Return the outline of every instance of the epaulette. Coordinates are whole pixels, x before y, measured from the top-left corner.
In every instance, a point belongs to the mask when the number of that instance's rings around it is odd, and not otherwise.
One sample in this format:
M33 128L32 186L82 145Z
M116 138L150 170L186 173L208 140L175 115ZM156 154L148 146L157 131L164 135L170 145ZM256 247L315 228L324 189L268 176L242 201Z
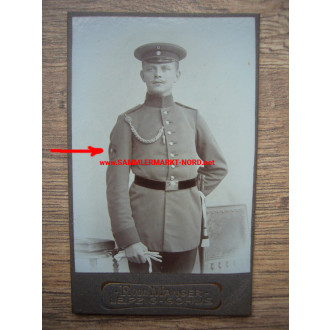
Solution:
M128 114L137 110L143 106L143 104L139 104L141 105L138 105L130 109L125 112L124 113L124 114Z
M185 108L192 110L199 111L197 109L187 106L177 102L174 103Z

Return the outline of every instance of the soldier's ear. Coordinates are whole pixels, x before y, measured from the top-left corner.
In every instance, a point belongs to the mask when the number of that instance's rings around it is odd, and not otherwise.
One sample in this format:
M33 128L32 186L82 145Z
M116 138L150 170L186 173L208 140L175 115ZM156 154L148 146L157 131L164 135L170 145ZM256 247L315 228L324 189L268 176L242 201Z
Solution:
M140 76L143 81L144 82L145 82L144 75L144 73L142 69L140 72Z
M179 79L181 75L181 71L179 69L176 71L176 75L177 81Z

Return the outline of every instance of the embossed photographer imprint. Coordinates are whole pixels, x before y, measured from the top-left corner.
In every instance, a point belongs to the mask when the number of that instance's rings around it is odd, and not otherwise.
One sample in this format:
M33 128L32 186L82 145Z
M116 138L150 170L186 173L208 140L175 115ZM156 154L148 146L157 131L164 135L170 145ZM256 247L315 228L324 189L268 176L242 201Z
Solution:
M111 309L139 307L167 307L175 308L180 307L192 309L217 309L221 307L222 301L221 302L222 286L219 284L207 284L199 285L192 284L172 285L153 285L137 284L117 283L107 282L102 285L102 302L104 307Z

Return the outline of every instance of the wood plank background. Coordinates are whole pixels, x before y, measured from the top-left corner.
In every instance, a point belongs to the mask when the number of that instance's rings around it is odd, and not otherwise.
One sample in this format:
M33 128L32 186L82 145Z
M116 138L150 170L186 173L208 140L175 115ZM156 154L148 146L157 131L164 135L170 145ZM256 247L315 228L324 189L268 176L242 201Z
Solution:
M137 328L152 329L156 328L169 329L225 329L288 328L288 195L288 28L288 0L171 0L164 1L148 0L143 1L129 0L80 1L76 0L43 0L43 7L43 328L48 329L84 328L89 329L122 329ZM194 13L260 13L259 112L258 129L257 183L253 280L253 314L249 317L201 317L109 316L75 315L71 313L68 184L67 155L51 154L49 148L67 148L67 15L69 11L104 12Z

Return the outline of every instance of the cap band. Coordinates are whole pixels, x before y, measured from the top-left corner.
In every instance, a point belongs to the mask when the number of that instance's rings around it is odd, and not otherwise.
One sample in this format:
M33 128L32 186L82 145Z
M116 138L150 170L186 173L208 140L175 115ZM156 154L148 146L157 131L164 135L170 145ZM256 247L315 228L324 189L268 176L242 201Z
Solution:
M178 45L166 43L149 43L151 44L146 44L139 47L134 51L134 55L138 60L157 63L179 61L186 57L186 50Z
M167 61L165 62L172 61L179 61L179 59L178 55L172 52L163 50L154 50L144 53L141 58L143 60L141 61L145 61L149 62L150 61L154 62L158 62Z

